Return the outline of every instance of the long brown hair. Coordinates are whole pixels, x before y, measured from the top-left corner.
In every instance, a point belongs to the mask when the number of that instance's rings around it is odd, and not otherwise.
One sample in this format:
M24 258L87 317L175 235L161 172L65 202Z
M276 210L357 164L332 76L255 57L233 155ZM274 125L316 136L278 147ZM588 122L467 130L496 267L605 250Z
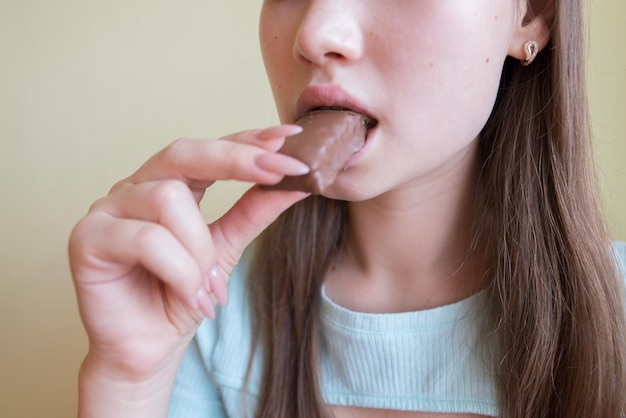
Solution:
M624 293L599 206L592 156L585 76L585 43L580 0L555 2L555 16L551 42L531 67L521 67L511 60L505 64L501 91L492 115L482 133L481 148L484 164L482 187L491 232L490 253L495 256L493 283L494 316L502 350L498 376L501 414L506 417L619 417L626 412L626 351Z
M491 327L500 339L495 367L501 417L590 417L619 418L626 412L626 350L624 293L598 201L592 153L586 94L583 20L581 0L554 1L552 40L531 66L523 67L510 58L505 62L498 99L480 138L482 168L479 188L482 211L476 223L488 230L487 250L491 261ZM341 246L346 223L347 203L313 196L289 209L260 237L252 268L255 277L250 282L257 343L263 353L263 383L256 416L270 418L314 418L330 416L321 396L318 378L317 337L321 283L334 255Z

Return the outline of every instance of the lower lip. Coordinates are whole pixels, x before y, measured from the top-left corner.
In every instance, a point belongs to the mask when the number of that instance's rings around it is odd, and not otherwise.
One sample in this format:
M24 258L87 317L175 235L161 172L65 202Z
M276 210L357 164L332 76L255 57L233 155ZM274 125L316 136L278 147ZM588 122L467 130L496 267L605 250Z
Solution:
M378 126L375 126L368 131L365 140L363 147L352 155L349 159L344 166L344 169L347 169L353 166L367 153L370 146L372 137L376 130L377 130Z

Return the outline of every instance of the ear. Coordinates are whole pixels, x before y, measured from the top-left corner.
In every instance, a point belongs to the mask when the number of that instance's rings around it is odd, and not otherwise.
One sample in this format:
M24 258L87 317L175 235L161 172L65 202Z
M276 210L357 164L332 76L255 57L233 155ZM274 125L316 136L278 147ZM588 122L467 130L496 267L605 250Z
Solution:
M524 46L527 41L536 41L539 46L539 51L543 50L549 41L551 33L551 25L554 9L553 4L553 0L520 0L520 11L517 26L508 51L509 56L522 60L526 58Z

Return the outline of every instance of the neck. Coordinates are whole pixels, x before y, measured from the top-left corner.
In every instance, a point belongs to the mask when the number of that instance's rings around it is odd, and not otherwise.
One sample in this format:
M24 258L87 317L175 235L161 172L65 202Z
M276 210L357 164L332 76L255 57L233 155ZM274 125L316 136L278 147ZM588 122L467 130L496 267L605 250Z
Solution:
M483 251L476 233L475 222L478 173L474 163L465 166L457 165L443 176L437 175L437 181L427 181L392 191L372 200L350 204L348 230L344 250L327 281L327 292L338 303L350 309L377 312L396 312L426 309L451 303L464 299L483 287L482 278L484 274Z

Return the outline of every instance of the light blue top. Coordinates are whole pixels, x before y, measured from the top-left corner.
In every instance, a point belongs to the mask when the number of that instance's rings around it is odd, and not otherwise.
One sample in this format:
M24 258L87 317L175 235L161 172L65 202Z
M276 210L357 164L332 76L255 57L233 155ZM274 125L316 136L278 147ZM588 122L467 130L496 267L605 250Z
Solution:
M355 313L334 303L323 292L320 329L321 386L325 401L330 404L414 411L472 413L498 417L494 382L489 359L483 354L492 342L480 325L485 306L485 293L481 292L457 303L424 311L394 314ZM183 358L172 394L169 417L174 418L238 418L252 415L261 379L261 356L257 352L253 366L247 396L242 392L250 350L251 332L245 285L248 264L245 256L233 273L229 285L230 300L227 307L218 311L216 319L204 321ZM626 242L614 245L622 272L626 278Z

